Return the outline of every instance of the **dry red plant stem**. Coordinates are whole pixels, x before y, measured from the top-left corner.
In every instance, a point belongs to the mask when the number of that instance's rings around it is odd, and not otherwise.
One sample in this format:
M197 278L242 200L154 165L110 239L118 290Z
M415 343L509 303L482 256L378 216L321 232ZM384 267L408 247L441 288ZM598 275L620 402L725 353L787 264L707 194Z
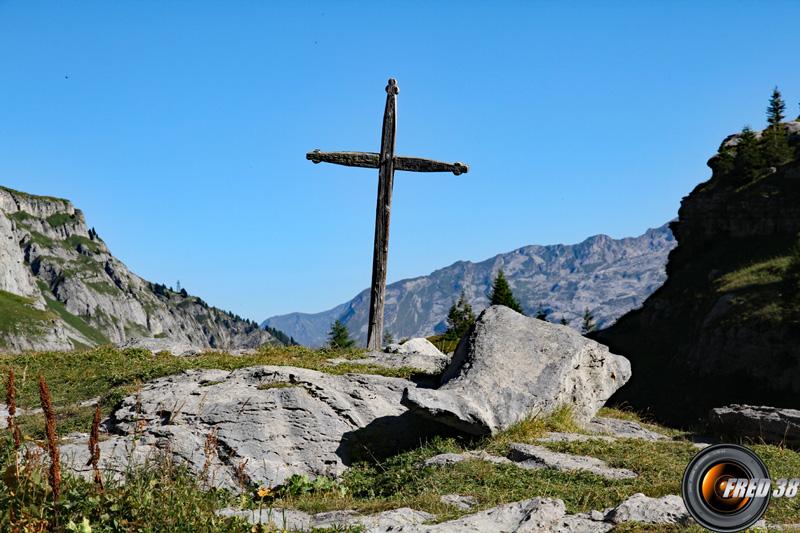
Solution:
M94 482L101 492L103 490L103 485L102 476L99 467L100 452L99 441L99 429L101 418L101 412L99 404L96 405L88 445L90 457L90 463L92 467L94 478Z
M60 495L61 475L60 456L57 439L56 428L56 417L52 402L52 398L48 387L44 378L40 373L39 378L39 392L41 405L46 421L46 428L47 446L50 457L49 479L54 501L57 501Z
M8 413L7 425L13 437L14 448L17 452L21 445L21 436L19 428L16 422L16 396L15 377L13 368L10 368L8 374L8 378L6 384L6 401Z

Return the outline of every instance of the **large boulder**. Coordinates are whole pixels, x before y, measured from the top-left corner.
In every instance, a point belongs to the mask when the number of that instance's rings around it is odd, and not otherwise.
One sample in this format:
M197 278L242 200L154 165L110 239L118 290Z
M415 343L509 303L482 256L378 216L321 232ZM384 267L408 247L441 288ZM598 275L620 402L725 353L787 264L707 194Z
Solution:
M204 351L203 347L193 345L184 340L168 338L150 337L136 337L118 344L119 348L134 348L147 350L155 354L161 352L166 352L176 356L194 356Z
M741 438L747 438L770 443L784 444L792 446L800 446L800 410L762 406L754 406L734 404L713 409L709 413L709 422L712 428L719 434Z
M492 306L482 313L471 330L460 342L452 359L441 379L441 386L436 390L408 388L402 401L414 411L466 432L477 435L494 434L528 417L547 414L562 406L570 406L578 422L588 422L611 395L631 377L631 369L627 359L610 353L607 347L582 336L571 328L527 317L503 306Z
M413 390L416 386L408 380L371 375L351 374L337 376L306 369L280 366L259 366L232 371L214 370L194 370L156 380L144 386L139 393L126 398L108 421L111 438L101 441L101 464L104 469L124 471L125 461L141 462L159 453L168 454L217 486L235 488L244 485L278 485L294 474L339 476L360 453L379 456L415 445L441 427L410 413L400 402L404 390ZM75 471L88 475L86 443L76 442L61 447L65 462Z

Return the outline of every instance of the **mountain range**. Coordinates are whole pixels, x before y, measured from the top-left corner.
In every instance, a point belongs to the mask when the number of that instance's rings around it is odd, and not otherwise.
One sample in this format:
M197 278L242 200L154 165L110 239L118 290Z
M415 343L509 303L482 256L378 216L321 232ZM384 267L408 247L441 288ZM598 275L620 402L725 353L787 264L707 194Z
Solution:
M253 348L266 343L280 342L273 333L259 328L258 324L212 307L198 297L190 295L184 290L175 291L162 284L148 282L130 271L126 265L113 256L98 233L87 225L83 213L67 200L35 195L0 187L0 350L68 350L110 343L120 343L140 337L161 337L185 342L195 347L224 349Z
M665 281L664 267L675 242L667 223L637 237L614 239L606 235L594 235L577 244L533 245L497 255L481 262L460 261L427 275L395 282L387 286L385 310L385 329L396 339L433 335L445 331L448 310L462 291L476 312L488 306L492 282L498 271L502 268L515 294L528 315L535 314L542 306L553 322L564 318L572 326L579 329L585 309L592 311L598 328L609 325L626 312L638 306ZM370 290L366 289L347 302L320 313L292 313L268 318L262 324L282 331L301 344L314 347L324 345L331 323L339 319L347 326L352 336L362 344L366 341Z

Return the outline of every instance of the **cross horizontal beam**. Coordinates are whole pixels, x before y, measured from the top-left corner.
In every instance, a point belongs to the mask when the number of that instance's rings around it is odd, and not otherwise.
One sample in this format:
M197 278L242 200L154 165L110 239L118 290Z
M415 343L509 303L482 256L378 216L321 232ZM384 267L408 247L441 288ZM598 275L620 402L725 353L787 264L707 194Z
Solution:
M380 168L380 154L372 152L323 152L319 150L315 150L306 154L306 158L316 164L322 162L348 166L367 168ZM394 156L394 170L421 172L451 172L456 175L467 173L469 169L468 165L459 162L449 163L422 158Z

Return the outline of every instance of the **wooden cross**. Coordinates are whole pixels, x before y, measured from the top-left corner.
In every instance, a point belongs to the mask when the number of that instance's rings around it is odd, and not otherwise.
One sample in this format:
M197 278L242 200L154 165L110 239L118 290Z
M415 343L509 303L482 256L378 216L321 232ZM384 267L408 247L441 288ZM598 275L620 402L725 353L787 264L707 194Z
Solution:
M383 337L384 307L386 281L391 200L395 170L422 172L451 172L456 175L468 172L468 166L462 163L448 163L420 158L395 156L396 112L396 102L399 91L396 80L391 77L386 88L387 95L383 123L380 153L368 152L323 152L315 150L306 154L306 158L314 163L326 162L340 165L379 169L379 177L376 214L368 336L367 349L372 350L381 350Z

